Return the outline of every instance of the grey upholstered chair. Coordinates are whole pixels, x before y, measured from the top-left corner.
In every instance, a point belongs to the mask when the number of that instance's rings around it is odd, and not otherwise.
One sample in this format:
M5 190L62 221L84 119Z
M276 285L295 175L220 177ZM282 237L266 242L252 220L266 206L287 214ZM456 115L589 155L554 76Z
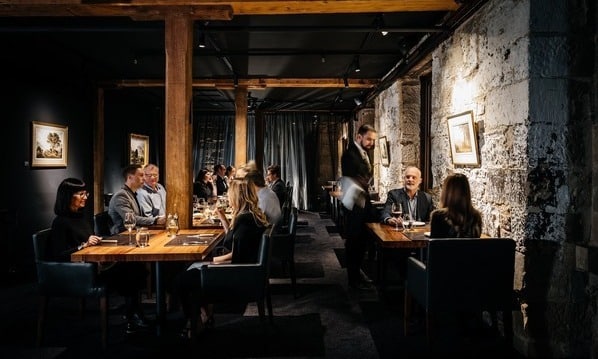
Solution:
M72 262L58 262L48 261L46 255L47 243L51 236L51 229L45 229L33 234L33 245L37 271L38 288L40 297L39 302L37 333L36 345L41 345L43 337L47 307L50 297L70 297L81 298L83 308L85 298L95 298L99 299L101 338L102 347L106 348L107 334L107 293L105 287L97 283L97 267L94 263Z
M428 243L426 264L412 257L408 258L405 286L404 318L405 334L407 335L411 315L413 300L424 309L428 343L433 345L435 333L435 320L437 315L444 313L460 313L467 312L481 315L482 311L488 311L496 320L496 312L502 312L505 339L512 343L512 309L515 245L513 240L505 238L476 238L470 239L455 238L451 239L431 239Z
M271 236L272 228L268 228L262 236L259 249L258 262L250 264L206 264L200 267L201 275L201 290L200 294L202 302L213 303L245 303L254 301L257 303L259 315L261 319L265 319L265 311L264 302L266 302L268 310L268 314L271 322L273 317L270 288L269 283L269 270L271 251ZM193 313L191 319L191 323L196 323L198 313Z
M288 221L281 231L272 235L271 245L272 249L272 259L279 260L284 269L288 268L293 290L294 296L297 297L296 284L295 261L294 257L295 247L295 242L297 229L298 209L293 206Z

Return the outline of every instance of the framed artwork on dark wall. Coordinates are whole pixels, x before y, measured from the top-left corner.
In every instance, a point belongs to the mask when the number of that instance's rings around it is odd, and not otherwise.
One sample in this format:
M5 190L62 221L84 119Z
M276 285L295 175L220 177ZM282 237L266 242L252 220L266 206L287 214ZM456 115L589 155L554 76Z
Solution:
M479 155L476 131L472 111L468 111L462 113L447 117L448 130L452 159L454 165L471 166L479 166Z
M129 164L138 164L142 166L142 167L148 164L149 160L149 136L131 133L129 137L129 144L128 148L129 158Z
M379 139L379 148L380 152L381 164L384 166L389 166L390 162L388 146L388 142L386 136L381 136Z
M66 167L68 163L67 159L68 155L68 126L32 121L32 132L31 145L32 154L31 167Z

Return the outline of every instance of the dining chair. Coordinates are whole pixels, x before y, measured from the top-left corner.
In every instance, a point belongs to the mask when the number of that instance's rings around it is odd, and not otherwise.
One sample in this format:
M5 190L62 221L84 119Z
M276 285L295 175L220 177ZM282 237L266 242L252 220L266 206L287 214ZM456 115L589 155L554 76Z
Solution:
M411 319L413 302L419 304L425 310L425 324L428 344L432 345L435 339L435 323L439 316L449 313L472 313L480 319L483 311L489 312L494 320L497 312L501 311L504 327L504 336L507 342L512 343L513 332L512 323L512 309L515 245L513 239L503 238L450 238L448 239L430 239L427 248L427 259L425 263L413 257L408 258L405 284L404 319L404 328L406 336ZM496 319L492 324L496 328Z
M40 346L43 340L43 336L48 302L51 297L71 297L83 299L81 303L82 315L86 297L99 299L101 337L102 348L106 348L107 334L107 293L106 288L98 283L97 276L97 268L94 263L74 262L56 262L47 260L46 249L52 233L52 229L44 229L33 234L33 246L37 272L39 301L36 345Z
M94 215L94 231L96 235L101 236L111 236L111 227L113 226L113 222L110 216L107 211L103 211L98 213Z
M291 280L294 297L297 298L296 283L295 261L294 256L297 227L298 209L294 206L290 212L290 214L288 222L282 231L272 235L271 243L272 251L272 259L278 260L285 270L288 269Z
M269 270L271 251L271 236L272 226L261 237L257 263L245 264L206 264L200 267L201 277L201 291L199 294L203 302L212 303L240 303L255 302L257 303L260 319L265 319L265 311L264 302L266 302L269 317L271 322L273 318L272 306L269 279ZM192 316L191 322L196 323L198 318Z

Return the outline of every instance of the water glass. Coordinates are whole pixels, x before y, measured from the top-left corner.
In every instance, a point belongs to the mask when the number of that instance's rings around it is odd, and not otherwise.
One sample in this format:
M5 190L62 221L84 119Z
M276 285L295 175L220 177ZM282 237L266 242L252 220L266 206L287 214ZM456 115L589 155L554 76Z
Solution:
M147 228L145 227L140 227L138 230L136 237L137 245L139 247L145 247L149 246L149 242L150 234Z

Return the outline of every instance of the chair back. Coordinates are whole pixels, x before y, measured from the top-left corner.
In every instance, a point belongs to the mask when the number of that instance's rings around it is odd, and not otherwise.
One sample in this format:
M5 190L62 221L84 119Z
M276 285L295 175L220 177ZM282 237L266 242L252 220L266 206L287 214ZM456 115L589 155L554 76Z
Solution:
M231 264L205 265L201 267L202 295L203 299L209 302L246 302L263 299L266 296L269 276L269 269L271 253L271 235L272 227L269 227L262 235L259 248L257 263L245 264Z
M481 238L461 239L430 239L428 246L428 258L426 266L427 278L427 284L426 307L431 310L469 311L479 309L498 309L511 303L513 286L515 245L513 240L505 238Z
M105 288L96 285L96 265L91 263L69 262L62 262L48 261L47 254L48 243L52 235L52 229L44 229L33 234L33 246L36 265L39 290L41 294L49 296L76 297L97 296L104 295Z
M112 219L107 211L103 211L94 215L94 231L96 235L101 236L111 236L111 229L113 225Z

